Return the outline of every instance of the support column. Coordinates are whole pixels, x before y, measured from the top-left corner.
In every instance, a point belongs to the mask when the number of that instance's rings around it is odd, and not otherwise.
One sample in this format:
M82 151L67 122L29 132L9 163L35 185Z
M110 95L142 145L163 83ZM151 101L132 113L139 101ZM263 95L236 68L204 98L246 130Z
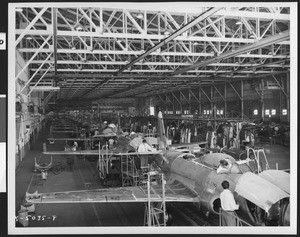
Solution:
M279 99L280 97L279 111L280 122L282 122L282 92L283 91L279 90Z
M243 121L244 117L244 105L243 90L244 84L243 83L243 79L241 82L241 117Z
M290 122L290 74L291 73L287 72L286 77L286 82L287 80L286 84L287 88L286 93L287 93L286 102L287 114L288 112L287 118L287 122Z
M202 111L201 100L201 91L199 87L199 115L202 115Z
M261 108L262 112L261 110L262 115L261 113L262 116L261 117L263 122L265 119L265 113L264 98L264 81L265 80L261 79L261 88L262 86L261 95Z
M211 106L211 110L213 108L213 104L212 100L213 94L213 88L211 85L210 89L211 88L210 94Z
M189 102L188 100L189 106L189 114L193 114L191 112L191 94L189 90L189 99L188 97Z
M227 112L227 86L225 85L227 85L225 82L224 93L224 118L226 118Z

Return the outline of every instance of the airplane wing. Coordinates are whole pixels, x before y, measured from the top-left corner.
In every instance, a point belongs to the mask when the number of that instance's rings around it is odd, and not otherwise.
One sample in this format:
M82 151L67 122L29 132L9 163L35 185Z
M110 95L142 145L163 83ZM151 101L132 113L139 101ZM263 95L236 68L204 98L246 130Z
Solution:
M48 155L99 155L99 150L79 150L77 151L47 151L43 152L43 154Z
M32 194L26 193L26 201L29 203L102 203L125 202L148 202L148 195L147 186L135 186L133 187L126 187L103 189L88 190L72 191L60 192L44 193L40 193L40 194L36 192ZM174 183L171 185L165 185L165 193L164 198L166 202L198 202L197 196L179 183ZM150 185L150 194L151 202L159 202L163 201L162 185Z
M100 155L105 154L117 156L128 155L153 155L162 153L161 151L145 152L132 152L124 153L106 152L105 150L101 150L99 153L99 150L79 150L75 151L47 151L43 152L43 154L48 155Z
M49 138L46 140L51 141L80 141L91 140L88 138Z

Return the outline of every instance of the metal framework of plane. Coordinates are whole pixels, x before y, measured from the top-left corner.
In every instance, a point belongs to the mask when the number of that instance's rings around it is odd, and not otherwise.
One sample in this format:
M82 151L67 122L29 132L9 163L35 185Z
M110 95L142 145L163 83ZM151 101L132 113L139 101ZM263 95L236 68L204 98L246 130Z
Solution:
M193 154L175 150L167 150L167 144L164 132L163 121L161 111L158 115L159 146L161 150L152 156L150 161L155 163L161 172L163 172L166 178L165 193L163 193L160 185L156 186L152 184L150 194L152 201L162 202L163 195L166 202L193 202L206 216L210 213L218 215L221 207L219 194L223 191L221 184L226 179L230 184L230 189L233 193L237 202L240 207L236 212L239 218L251 225L289 225L289 215L290 205L289 201L290 193L290 174L283 171L277 170L267 170L257 173L253 171L247 163L249 161L237 161L228 154L218 153L211 153L197 158ZM148 197L148 191L143 187L136 186L132 187L112 188L94 190L55 192L56 193L27 194L26 201L30 203L52 203L111 202L146 202ZM227 174L217 174L216 170L220 160L225 158L230 159L233 165ZM100 152L97 150L93 151L57 152L55 154L85 154L96 155Z

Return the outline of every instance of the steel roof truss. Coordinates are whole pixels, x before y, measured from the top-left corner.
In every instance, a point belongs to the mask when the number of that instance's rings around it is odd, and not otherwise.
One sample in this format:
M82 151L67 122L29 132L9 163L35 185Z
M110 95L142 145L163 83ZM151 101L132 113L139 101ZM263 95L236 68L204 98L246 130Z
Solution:
M132 16L127 9L123 9L123 11L125 14L134 25L140 33L141 34L146 34L146 29L142 29L140 26Z
M180 106L181 106L181 101L180 100L179 101L175 94L173 93L173 91L171 91L172 96L175 98L175 100L179 103ZM173 89L172 89L173 90Z
M17 47L17 46L23 38L30 30L34 25L41 17L45 12L47 9L47 7L44 7L27 26L22 32L17 39L15 43L15 47Z
M278 85L283 93L284 93L286 97L289 97L287 93L287 91L286 93L284 89L275 76L275 75L272 74L272 76L275 81Z
M47 38L39 48L34 54L27 62L25 65L19 72L15 78L16 81L19 77L24 71L31 63L33 59L37 56L39 52L45 45L51 37L51 36L50 34Z
M211 26L214 30L218 36L219 37L221 38L224 37L226 36L222 34L216 26L215 23L214 24L210 17L208 17L207 20L211 25Z
M225 99L223 95L222 95L218 89L215 84L212 84L215 89L218 93L222 99L224 102L225 100Z
M194 97L199 104L202 102L195 96L194 92L190 89L189 88L189 93Z
M211 98L209 97L203 89L201 86L200 89L201 91L209 101L210 102L212 102Z
M236 89L232 84L230 81L229 84L237 95L240 99L241 100L242 100L242 96L240 95Z
M241 20L242 21L246 28L250 33L250 34L254 36L256 40L258 37L256 33L255 33L252 27L246 19L242 17Z
M40 66L29 79L25 84L23 88L21 88L21 90L17 93L21 93L32 81L35 76L40 70L46 62L50 57L52 54L51 52L45 60L44 60ZM48 70L45 71L48 72ZM39 82L35 83L38 84L38 83Z
M190 103L190 102L182 92L180 90L180 97L183 97L188 103L189 105Z
M30 96L31 92L35 89L34 88L36 88L39 83L44 77L48 72L50 69L50 67L49 67L40 78L37 83L33 86L33 88L31 88L31 89L27 95L28 96Z

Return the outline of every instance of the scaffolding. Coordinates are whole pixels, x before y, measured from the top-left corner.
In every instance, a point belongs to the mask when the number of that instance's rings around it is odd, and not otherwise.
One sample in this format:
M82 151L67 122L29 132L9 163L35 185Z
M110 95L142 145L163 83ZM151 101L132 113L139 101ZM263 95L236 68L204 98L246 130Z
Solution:
M167 220L166 210L165 195L165 190L164 175L165 174L161 173L162 194L162 198L158 201L157 198L151 198L151 184L153 180L157 178L158 171L152 171L147 173L148 178L147 183L147 188L148 200L146 205L145 203L145 213L144 220L145 226L158 226L158 227L162 226L166 226Z
M250 156L250 151L254 156L254 158L257 164L257 172L259 173L263 171L262 160L264 161L266 166L265 169L265 170L269 170L270 168L269 164L264 151L264 148L260 147L256 148L248 148L247 151L247 159L252 159L248 156ZM260 154L262 154L262 158L264 159L261 159Z
M105 179L108 172L108 165L109 155L107 146L104 145L102 148L102 154L101 152L100 141L98 146L99 154L99 159L98 164L99 174L101 179Z
M140 177L140 175L136 166L135 161L135 156L129 155L121 155L121 167L122 181L122 185L123 187L130 186L138 186Z

